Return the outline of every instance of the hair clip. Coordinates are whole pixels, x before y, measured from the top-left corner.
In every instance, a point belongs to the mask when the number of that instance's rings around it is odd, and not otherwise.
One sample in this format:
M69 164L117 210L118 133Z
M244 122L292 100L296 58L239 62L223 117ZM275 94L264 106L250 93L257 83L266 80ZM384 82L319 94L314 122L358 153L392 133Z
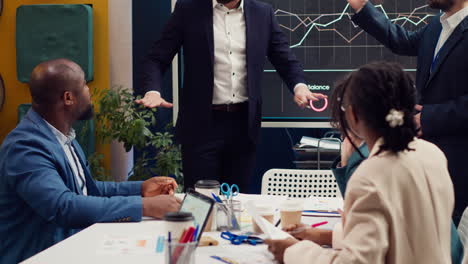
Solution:
M404 113L403 111L399 111L395 109L391 109L389 113L386 117L386 120L391 128L393 128L401 126L404 124Z

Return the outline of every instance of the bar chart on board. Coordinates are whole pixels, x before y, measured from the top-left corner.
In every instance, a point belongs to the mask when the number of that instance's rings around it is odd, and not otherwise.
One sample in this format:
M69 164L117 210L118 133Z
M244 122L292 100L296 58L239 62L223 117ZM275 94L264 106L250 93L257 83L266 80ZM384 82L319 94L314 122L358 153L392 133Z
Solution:
M277 20L281 28L288 38L292 50L304 67L307 82L311 91L330 95L335 81L342 76L364 64L374 61L391 61L401 63L408 71L415 72L416 58L395 55L351 21L354 12L346 0L263 0L272 5ZM285 85L281 82L275 68L268 63L264 71L263 86L263 93L266 99L263 108L263 120L288 119L304 120L325 119L330 115L328 109L322 112L302 110L295 106L292 100L292 95ZM405 30L414 31L426 26L435 15L435 11L428 7L425 0L375 0L370 2L393 23L402 26Z

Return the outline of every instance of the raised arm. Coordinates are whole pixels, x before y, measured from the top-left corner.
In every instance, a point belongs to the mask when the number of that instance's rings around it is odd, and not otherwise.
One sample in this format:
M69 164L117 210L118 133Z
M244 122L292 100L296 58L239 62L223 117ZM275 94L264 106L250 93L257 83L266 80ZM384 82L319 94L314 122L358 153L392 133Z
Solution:
M381 12L371 3L367 0L348 0L349 5L357 12L351 20L393 52L399 55L413 56L417 56L422 36L426 29L426 26L416 31L409 31L401 26L394 23L382 12Z

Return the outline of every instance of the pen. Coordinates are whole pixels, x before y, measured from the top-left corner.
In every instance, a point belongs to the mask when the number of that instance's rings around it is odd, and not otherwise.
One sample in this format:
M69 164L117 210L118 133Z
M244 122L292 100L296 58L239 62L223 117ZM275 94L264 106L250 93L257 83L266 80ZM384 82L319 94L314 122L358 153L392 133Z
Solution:
M211 258L215 259L227 264L238 264L238 263L232 260L225 258L224 258L217 256L211 256Z
M334 211L318 210L304 210L303 213L320 213L335 214L339 214L339 212L338 211Z
M168 256L169 260L169 264L172 264L172 252L173 254L172 250L171 241L172 243L171 238L171 232L168 232L168 249L169 253Z
M197 241L197 240L199 233L200 229L199 231L199 225L197 225L194 232L193 237L193 238L192 242Z
M280 219L276 222L275 227L278 227L280 224L281 223L281 219Z
M212 193L211 192L212 196L217 203L223 203L221 199L216 195L217 194Z
M325 222L321 222L314 224L312 224L311 227L314 228L327 224L328 224L328 221L323 221Z

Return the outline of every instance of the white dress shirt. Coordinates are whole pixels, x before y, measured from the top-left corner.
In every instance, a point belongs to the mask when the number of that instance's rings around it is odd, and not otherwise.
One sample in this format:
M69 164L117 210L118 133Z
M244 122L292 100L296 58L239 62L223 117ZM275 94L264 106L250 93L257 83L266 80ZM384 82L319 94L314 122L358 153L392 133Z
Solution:
M246 45L246 28L244 12L244 1L241 0L239 7L234 9L230 9L214 0L213 1L213 21L214 43L214 77L213 104L228 104L244 102L248 100L246 80L247 80Z
M449 38L455 29L468 15L468 7L466 7L449 17L447 17L447 14L443 14L440 18L440 21L442 25L442 29L440 37L434 53L434 59L437 56L445 43Z
M68 136L66 136L60 131L46 121L44 120L50 128L57 139L61 145L67 157L68 161L77 181L78 185L82 190L84 195L87 195L87 190L86 185L85 174L78 157L73 146L72 147L72 142L76 136L75 132L72 128Z

